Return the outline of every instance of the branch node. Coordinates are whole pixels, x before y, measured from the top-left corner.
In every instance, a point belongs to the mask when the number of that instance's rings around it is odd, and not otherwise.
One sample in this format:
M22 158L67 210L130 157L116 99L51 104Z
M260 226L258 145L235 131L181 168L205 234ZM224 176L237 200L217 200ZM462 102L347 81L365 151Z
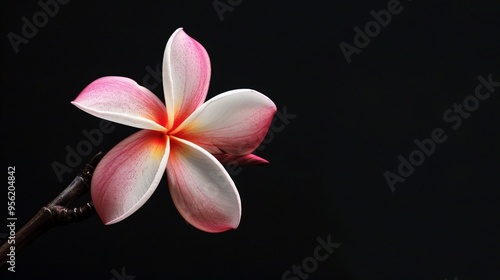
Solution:
M56 225L65 225L70 223L82 221L92 216L96 212L91 201L85 205L81 207L76 207L72 209L67 209L69 208L59 205L55 205L48 208L45 207L45 211L48 211Z

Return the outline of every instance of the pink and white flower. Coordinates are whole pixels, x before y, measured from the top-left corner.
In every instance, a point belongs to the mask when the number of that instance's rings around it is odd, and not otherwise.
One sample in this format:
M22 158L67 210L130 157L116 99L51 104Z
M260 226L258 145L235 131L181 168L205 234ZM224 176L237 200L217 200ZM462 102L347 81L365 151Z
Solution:
M219 232L238 227L241 217L241 204L238 192L233 181L220 162L230 160L242 163L257 163L266 161L252 154L265 137L276 110L275 104L266 96L254 90L248 89L231 90L218 95L205 102L209 84L211 69L209 58L205 48L179 28L172 35L166 45L163 63L163 81L165 104L153 93L130 79L123 77L104 77L96 80L87 86L72 103L85 112L104 119L142 129L123 140L108 152L97 166L92 179L91 196L97 212L104 224L112 224L123 220L139 209L152 196L166 169L168 185L173 202L185 220L200 230L211 232Z

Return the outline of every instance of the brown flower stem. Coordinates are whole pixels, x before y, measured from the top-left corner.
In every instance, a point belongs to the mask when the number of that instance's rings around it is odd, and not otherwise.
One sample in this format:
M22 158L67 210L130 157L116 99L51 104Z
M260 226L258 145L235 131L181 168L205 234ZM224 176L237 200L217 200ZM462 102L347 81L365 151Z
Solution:
M71 209L66 208L74 201L90 190L90 183L93 172L98 163L103 158L103 153L99 152L88 162L84 168L66 188L53 200L48 204L40 209L37 214L20 229L15 235L14 239L7 239L0 247L0 268L11 258L7 254L12 254L11 249L15 247L15 254L17 255L21 249L45 232L54 227L84 220L92 216L95 212L92 201L83 206Z

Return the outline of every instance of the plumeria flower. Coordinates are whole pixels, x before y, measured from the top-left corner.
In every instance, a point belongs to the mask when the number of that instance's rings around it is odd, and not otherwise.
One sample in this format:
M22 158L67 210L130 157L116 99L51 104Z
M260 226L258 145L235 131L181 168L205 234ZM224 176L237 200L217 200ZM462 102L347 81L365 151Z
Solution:
M179 28L172 35L166 45L163 62L163 86L166 105L152 92L127 77L104 77L96 80L87 86L71 104L90 114L114 122L142 129L120 142L107 153L97 166L92 179L91 196L97 212L104 224L112 224L123 220L139 209L150 197L158 185L165 171L171 196L176 207L185 220L198 229L209 232L221 232L238 227L241 216L241 204L238 192L233 181L221 163L229 161L239 163L262 163L266 161L252 154L265 137L276 110L275 104L266 96L254 90L248 89L231 90L218 95L203 103L208 91L211 69L209 58L205 48Z

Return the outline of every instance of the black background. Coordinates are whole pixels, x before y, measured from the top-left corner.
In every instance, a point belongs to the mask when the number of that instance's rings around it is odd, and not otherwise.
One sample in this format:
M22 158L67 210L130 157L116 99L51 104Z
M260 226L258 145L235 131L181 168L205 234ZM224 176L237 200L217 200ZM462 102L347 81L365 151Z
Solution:
M215 235L202 232L187 224L176 210L169 195L165 177L149 201L133 215L118 224L104 227L96 215L87 221L53 229L17 254L15 275L2 268L3 279L112 279L123 270L136 279L284 279L285 272L312 256L320 237L341 245L307 275L288 275L288 279L385 279L500 279L499 144L499 86L455 131L442 114L474 93L480 75L500 82L500 63L499 1L401 1L402 11L392 16L390 21L348 64L338 44L345 42L353 46L356 26L362 28L373 18L369 11L387 9L387 1L245 1L229 1L237 5L220 16L210 1L69 1L16 52L7 36L11 32L22 36L23 16L33 23L33 15L42 9L36 1L2 1L2 150L2 165L6 182L8 166L16 166L16 213L18 228L68 185L90 155L60 182L52 167L53 162L65 163L66 146L74 148L85 139L82 130L98 129L100 121L69 104L87 84L104 75L128 76L140 83L162 60L164 47L170 35L180 26L207 49L212 62L212 77L208 97L235 88L254 88L272 98L279 111L294 115L285 123L277 117L276 130L258 154L272 163L262 167L246 167L233 177L241 196L244 211L239 229ZM448 136L403 183L397 183L392 193L383 175L386 170L397 174L399 154L406 158L416 147L413 140L429 138L433 129L442 128ZM92 151L106 151L136 130L117 124ZM7 181L2 193L2 218L7 212ZM163 100L161 85L152 90ZM2 243L8 229L2 226Z

